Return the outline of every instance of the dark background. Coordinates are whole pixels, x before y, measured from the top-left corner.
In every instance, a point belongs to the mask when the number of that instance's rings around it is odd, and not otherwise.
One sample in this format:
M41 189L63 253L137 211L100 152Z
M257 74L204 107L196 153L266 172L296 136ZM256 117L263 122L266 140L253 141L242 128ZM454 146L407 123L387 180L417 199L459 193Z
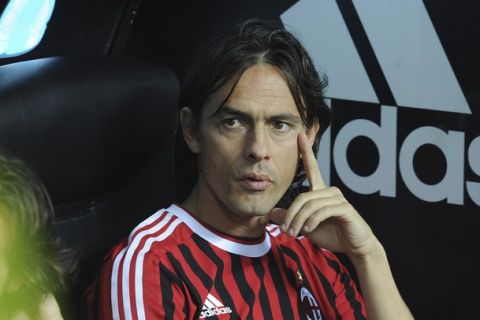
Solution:
M472 201L465 190L464 205L448 204L444 201L433 203L423 201L411 194L397 173L397 193L395 198L382 197L378 194L360 195L350 190L338 176L332 164L331 184L339 186L370 225L387 250L392 269L401 293L417 319L480 319L480 275L480 256L477 245L480 241L480 208ZM100 0L58 0L44 39L36 49L24 56L0 60L0 64L51 56L72 55L126 55L153 59L172 68L181 81L195 53L195 48L211 36L228 30L245 18L254 17L280 20L280 15L297 1L216 1ZM418 127L431 126L445 130L465 131L465 181L479 182L480 178L471 169L467 160L467 151L471 141L480 135L480 82L479 78L480 34L479 4L473 1L430 0L424 3L472 112L468 115L403 108L398 108L397 151L408 134ZM431 144L419 148L414 160L416 173L425 183L434 184L440 180L446 169L446 162L442 153ZM379 123L381 106L373 104L366 108L359 108L360 102L332 100L332 108L336 115L332 128L332 141L343 125L354 119L363 118ZM378 162L378 151L373 143L365 138L356 138L348 149L349 164L359 175L369 175L376 169Z

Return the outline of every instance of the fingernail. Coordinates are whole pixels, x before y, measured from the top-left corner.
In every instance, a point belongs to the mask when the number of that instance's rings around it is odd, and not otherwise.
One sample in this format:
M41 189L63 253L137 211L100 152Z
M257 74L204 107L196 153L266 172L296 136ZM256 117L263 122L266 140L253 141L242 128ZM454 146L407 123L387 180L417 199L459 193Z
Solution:
M309 232L310 230L310 226L309 225L305 225L303 228L304 232Z
M283 223L280 228L281 228L282 233L283 232L286 232L287 228L286 224L284 223Z

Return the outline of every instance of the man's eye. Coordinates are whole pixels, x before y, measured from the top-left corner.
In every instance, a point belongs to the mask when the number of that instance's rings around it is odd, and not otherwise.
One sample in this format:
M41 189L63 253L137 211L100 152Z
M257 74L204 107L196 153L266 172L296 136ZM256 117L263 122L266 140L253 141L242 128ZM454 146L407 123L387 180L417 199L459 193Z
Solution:
M222 122L225 127L230 129L237 128L241 127L242 123L240 120L233 118L229 118L231 119L226 119Z
M273 125L274 129L280 132L286 132L290 130L291 128L291 127L288 123L281 121L276 121L272 123L274 124Z

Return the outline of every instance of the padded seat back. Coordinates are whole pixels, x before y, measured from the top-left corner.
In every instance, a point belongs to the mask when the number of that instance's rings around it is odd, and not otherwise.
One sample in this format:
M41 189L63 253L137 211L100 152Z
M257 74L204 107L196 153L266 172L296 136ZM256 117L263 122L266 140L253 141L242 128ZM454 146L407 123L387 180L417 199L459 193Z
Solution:
M124 57L98 56L80 57L52 57L0 66L0 148L8 150L28 163L39 173L52 197L56 212L54 232L63 238L64 242L75 249L80 260L80 283L86 285L99 268L99 258L115 243L128 234L132 227L149 215L173 201L174 154L173 149L177 118L177 104L179 92L178 80L171 70L154 62Z

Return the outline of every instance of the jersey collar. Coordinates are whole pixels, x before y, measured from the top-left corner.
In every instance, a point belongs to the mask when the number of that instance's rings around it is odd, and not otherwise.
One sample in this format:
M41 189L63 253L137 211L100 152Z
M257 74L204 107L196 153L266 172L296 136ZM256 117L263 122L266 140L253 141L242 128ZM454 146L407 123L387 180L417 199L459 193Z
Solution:
M180 219L195 233L208 242L217 247L228 252L239 255L250 257L260 257L267 254L271 247L270 234L266 231L262 241L254 244L248 244L242 243L228 239L210 230L203 225L189 213L187 211L175 204L173 204L166 210L172 213Z

